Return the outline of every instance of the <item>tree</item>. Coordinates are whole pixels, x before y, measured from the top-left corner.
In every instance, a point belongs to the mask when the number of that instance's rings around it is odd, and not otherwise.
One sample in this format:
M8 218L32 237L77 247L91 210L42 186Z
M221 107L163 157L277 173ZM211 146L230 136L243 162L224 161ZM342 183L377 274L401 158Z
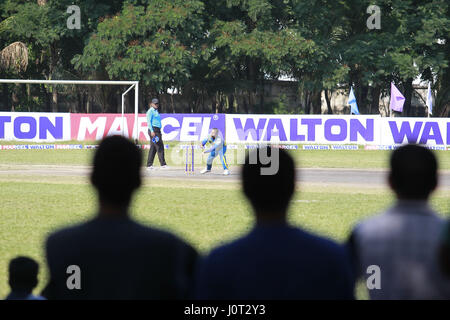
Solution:
M26 71L28 66L29 61L28 56L28 50L24 43L18 42L14 42L0 51L0 68L6 71L11 70L18 73Z
M370 5L372 1L363 1L347 0L346 5L346 11L344 15L344 37L341 42L338 50L342 55L344 63L350 67L349 80L349 85L355 85L357 97L361 112L377 112L380 92L388 93L390 81L393 81L402 88L406 99L404 107L403 115L407 116L411 115L411 100L413 92L412 85L413 80L420 76L425 79L431 79L432 75L440 72L447 64L444 58L444 47L437 41L448 33L449 16L446 12L449 4L444 0L435 0L417 1L403 0L393 1L385 0L376 2L381 10L381 30L370 30L366 25L367 14L365 9ZM368 95L373 99L369 105Z
M337 49L342 39L343 10L341 2L332 1L294 1L293 9L296 19L296 28L298 33L314 45L313 49L307 55L303 55L299 57L294 55L290 61L290 69L291 73L299 82L302 93L305 100L304 105L305 113L321 113L321 94L324 90L327 104L328 113L333 113L329 97L334 89L343 82L349 71L347 66L343 63L341 55Z
M309 63L309 59L318 52L315 42L302 36L296 28L297 24L297 19L293 10L294 1L242 0L223 0L221 1L205 1L208 18L208 28L210 32L208 43L213 52L208 62L207 68L203 67L202 77L211 83L221 84L211 89L220 91L222 97L226 97L229 105L239 98L238 104L243 108L242 112L251 113L272 112L265 108L263 87L266 80L271 79L276 79L282 74L292 74L292 66L299 68L305 67Z
M17 1L9 0L5 5L5 11L10 14L10 22L8 25L8 32L14 37L27 44L31 49L32 57L38 59L37 68L46 79L52 79L58 63L60 54L57 43L65 29L61 25L56 24L57 17L46 2L27 2L23 4ZM52 88L52 110L57 112L57 92L56 88Z
M450 28L447 23L447 28L442 30L442 33L440 37L436 42L435 46L440 46L440 51L444 53L444 59L446 63L446 67L441 69L434 73L436 81L435 87L437 91L433 115L439 117L450 117ZM448 22L450 18L450 5L447 5L446 17Z
M81 30L72 30L67 27L67 19L70 15L65 11L74 1L64 0L28 1L18 0L7 0L0 6L4 20L0 25L0 37L5 36L9 39L23 42L28 48L30 58L33 62L25 76L36 79L74 78L78 77L70 62L74 55L82 51L85 40L96 27L98 23L98 18L115 10L124 1L90 0L84 1L80 4L84 23ZM41 85L39 89L45 97L48 110L58 111L58 86ZM60 90L71 90L61 86Z
M29 63L26 71L3 70L4 75L31 78L99 79L136 80L141 82L141 101L145 103L150 94L157 96L174 87L189 104L191 112L225 112L268 113L281 110L266 102L264 88L268 80L275 80L284 75L298 80L299 98L304 102L294 112L321 113L321 97L323 91L329 113L334 113L330 95L337 89L354 86L361 113L378 113L380 95L388 95L391 81L398 85L406 97L403 115L411 116L412 81L417 78L432 81L436 90L435 115L449 113L450 30L449 3L445 0L378 0L377 4L381 10L381 30L370 30L366 24L368 16L366 9L373 2L369 0L186 0L86 0L82 1L64 0L4 0L0 5L0 49L17 42L26 45ZM89 91L83 87L44 86L34 89L3 85L3 95L12 91L19 102L25 101L27 110L41 110L41 105L47 105L46 110L57 110L59 96L76 96L80 106L89 105L88 101L95 101L103 112L116 112L118 92L116 87L98 87ZM83 24L80 30L67 28L68 6L79 3ZM24 46L16 45L17 53L24 54ZM30 96L39 98L36 103Z
M202 45L205 34L201 17L203 6L202 2L195 0L181 1L183 0L169 1L150 0L146 1L127 1L119 14L105 19L99 24L97 32L93 34L81 55L76 56L73 60L77 69L86 71L93 70L100 72L104 70L109 79L128 79L139 80L145 86L144 90L156 95L164 92L169 87L181 88L190 78L192 68L197 64L199 60L209 52Z
M19 42L14 42L0 51L0 71L3 71L5 74L9 74L16 75L26 71L28 66L29 60L28 52L27 48L23 43ZM3 98L6 105L8 104L8 92L6 84L3 84ZM12 97L13 105L11 110L14 110L14 104L18 102L16 90L12 90ZM1 76L3 72L0 72Z

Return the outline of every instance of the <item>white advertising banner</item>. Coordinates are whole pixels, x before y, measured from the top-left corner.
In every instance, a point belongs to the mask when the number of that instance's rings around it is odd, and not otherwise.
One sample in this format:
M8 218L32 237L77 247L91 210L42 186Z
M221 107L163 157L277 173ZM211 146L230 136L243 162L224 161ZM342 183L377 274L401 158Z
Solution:
M385 145L393 145L407 143L417 143L435 146L443 146L450 145L450 118L383 118L379 116L321 115L239 115L231 114L226 116L226 140L230 143L262 143L266 142L277 143L335 144Z
M0 140L17 141L52 142L57 141L70 140L71 134L70 113L38 113L16 112L0 112Z
M392 145L408 143L413 143L424 144L432 146L443 146L450 145L450 118L380 118L379 120L381 129L380 133L381 145Z
M167 141L198 141L206 136L212 128L218 128L222 133L229 144L237 143L254 144L269 142L277 144L330 145L350 145L389 146L407 143L419 143L434 147L443 147L450 146L450 118L383 118L378 115L253 115L227 114L161 114L163 139ZM88 114L0 112L0 140L17 141L49 142L73 140L84 141L99 140L110 134L121 134L124 124L124 134L129 137L133 136L134 124L134 114L126 114L123 121L120 114ZM138 118L139 137L141 141L149 141L148 131L145 114L141 114Z

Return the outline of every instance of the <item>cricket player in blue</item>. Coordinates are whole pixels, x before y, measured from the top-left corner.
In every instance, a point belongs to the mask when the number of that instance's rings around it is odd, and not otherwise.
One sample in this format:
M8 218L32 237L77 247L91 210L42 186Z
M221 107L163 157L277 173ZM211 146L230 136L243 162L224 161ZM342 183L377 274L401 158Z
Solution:
M215 157L219 156L224 170L223 175L229 175L230 173L227 161L225 155L227 148L226 144L223 138L219 136L219 131L217 128L213 128L208 138L204 139L202 142L202 146L204 149L206 144L209 144L209 148L208 148L203 151L203 154L209 153L207 160L207 165L206 169L202 170L201 173L203 174L211 172L212 164Z
M165 160L164 149L164 144L162 140L161 125L161 117L158 111L159 105L159 99L153 98L147 112L147 116L148 132L150 139L150 149L148 154L147 165L147 170L154 170L153 164L154 160L156 154L158 154L160 164L162 169L167 169L168 167Z

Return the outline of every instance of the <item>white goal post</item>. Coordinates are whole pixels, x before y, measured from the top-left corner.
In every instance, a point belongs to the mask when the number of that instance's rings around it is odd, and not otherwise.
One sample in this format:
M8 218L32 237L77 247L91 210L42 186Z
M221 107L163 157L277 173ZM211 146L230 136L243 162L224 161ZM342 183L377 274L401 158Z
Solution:
M35 80L13 79L0 79L0 83L19 84L59 84L68 85L72 84L87 85L127 85L131 86L122 94L122 135L124 135L124 124L125 120L124 113L124 98L127 93L134 88L135 92L135 114L133 136L133 140L137 142L138 132L138 114L139 110L138 108L139 86L139 81L107 81L85 80Z

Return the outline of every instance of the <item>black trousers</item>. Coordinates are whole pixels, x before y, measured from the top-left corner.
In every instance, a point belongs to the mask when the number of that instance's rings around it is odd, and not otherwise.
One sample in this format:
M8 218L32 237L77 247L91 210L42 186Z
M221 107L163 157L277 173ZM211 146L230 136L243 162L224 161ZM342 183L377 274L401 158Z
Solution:
M161 166L167 165L166 164L164 154L164 144L162 139L161 130L161 129L157 127L153 127L153 129L155 133L155 137L157 136L160 140L156 143L155 144L152 140L151 132L149 129L148 131L150 138L150 149L148 154L147 167L148 167L152 166L154 161L155 155L157 152L159 160Z

